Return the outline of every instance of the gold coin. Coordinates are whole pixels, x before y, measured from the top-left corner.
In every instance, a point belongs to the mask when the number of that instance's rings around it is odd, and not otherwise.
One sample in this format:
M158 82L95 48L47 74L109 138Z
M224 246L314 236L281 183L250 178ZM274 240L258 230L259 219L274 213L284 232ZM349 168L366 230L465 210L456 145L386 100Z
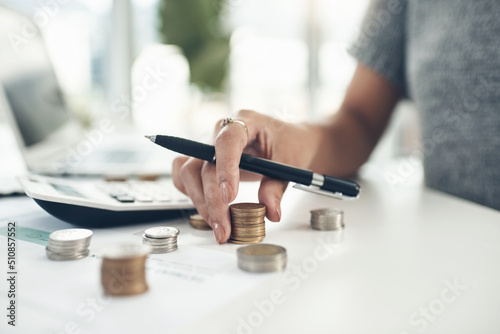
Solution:
M266 216L265 214L255 215L244 215L246 216L240 215L236 215L232 213L231 214L231 218L237 220L245 221L250 220L256 221L265 220L263 219L267 217Z
M266 233L266 231L265 229L257 230L251 230L241 231L236 229L232 229L231 232L231 234L261 234Z
M260 203L236 203L231 205L230 204L230 208L234 210L265 210L265 205Z
M265 234L257 237L236 237L231 235L230 239L240 241L244 241L242 242L249 241L253 241L258 240L262 241L265 237Z
M265 226L258 226L256 225L255 227L251 227L247 226L244 227L240 226L233 226L232 230L236 231L247 232L254 232L265 231Z
M234 226L244 228L246 227L251 228L255 228L264 227L265 225L265 221L257 222L246 222L236 221L235 223L233 220L231 225Z
M143 256L139 261L135 261L103 259L101 269L101 282L105 293L109 295L122 296L141 294L149 289L145 278L145 266L146 256ZM126 275L126 281L122 283L117 284L116 273L121 273L122 275Z
M264 214L258 215L252 215L254 216L246 215L247 216L231 214L231 216L233 219L242 220L250 220L252 221L263 220L265 219L265 215Z
M231 212L239 213L242 212L257 212L261 213L266 211L266 209L265 205L258 203L238 203L230 205L230 208Z
M253 217L264 216L266 212L265 210L263 211L240 211L230 210L230 211L233 216L242 217Z
M255 221L251 220L247 221L235 220L234 219L231 221L232 225L239 226L254 226L264 225L265 221L266 220Z
M231 234L230 239L234 240L243 241L263 240L264 239L266 235L264 234L256 236L234 236L232 235Z
M190 214L190 218L191 222L192 220L196 221L205 222L204 218L199 214L192 214L191 216Z
M190 225L196 229L203 230L211 230L212 228L206 222L200 214L194 214L190 216Z
M151 247L142 245L130 244L119 244L108 246L102 254L101 272L101 282L104 292L109 295L120 296L134 295L142 293L148 290L145 274L145 264L147 256L151 251ZM117 280L117 273L121 276Z
M265 229L265 224L251 224L247 225L239 224L232 224L232 228L238 230L260 230Z
M193 224L191 221L190 224L193 228L200 230L212 230L212 228L208 225L204 224L206 225L199 225Z
M160 177L159 175L155 174L143 174L138 176L138 179L142 181L155 181L159 179Z
M264 235L265 235L265 231L253 232L250 231L246 232L231 231L231 236L248 237L258 237Z
M250 244L254 244L259 243L263 241L263 239L259 239L251 241L242 241L230 239L227 241L234 244L241 244L239 245Z
M240 244L248 244L261 242L265 236L265 218L266 208L263 204L257 203L237 203L230 206L231 220L231 226L232 228L229 242Z
M263 234L265 233L265 229L259 230L250 230L242 231L233 229L232 231L231 229L231 234L234 235L256 235Z

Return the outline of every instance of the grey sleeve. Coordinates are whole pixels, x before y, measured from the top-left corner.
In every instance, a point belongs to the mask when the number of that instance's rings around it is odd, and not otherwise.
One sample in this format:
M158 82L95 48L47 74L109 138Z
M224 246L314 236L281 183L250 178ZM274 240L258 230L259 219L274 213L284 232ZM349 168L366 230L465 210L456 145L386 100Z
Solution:
M397 87L398 90L405 96L407 96L405 72L405 44L406 26L405 22L407 2L406 0L372 0L364 19L358 38L349 51L357 60L371 68L380 74Z

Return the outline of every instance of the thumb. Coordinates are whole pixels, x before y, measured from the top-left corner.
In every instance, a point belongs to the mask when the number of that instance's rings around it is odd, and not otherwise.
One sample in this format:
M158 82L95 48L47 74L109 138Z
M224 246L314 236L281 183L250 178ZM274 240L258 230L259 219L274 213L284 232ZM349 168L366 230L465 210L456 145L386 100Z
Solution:
M264 177L261 182L258 195L260 203L264 204L266 207L266 216L270 221L277 222L281 221L281 200L286 189L288 185L288 182L274 179L268 177Z

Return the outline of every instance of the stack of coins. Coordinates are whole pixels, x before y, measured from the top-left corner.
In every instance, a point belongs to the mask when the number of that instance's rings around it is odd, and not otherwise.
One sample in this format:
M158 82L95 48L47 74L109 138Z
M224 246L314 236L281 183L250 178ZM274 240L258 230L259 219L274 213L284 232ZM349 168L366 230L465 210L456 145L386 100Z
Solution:
M178 249L177 240L177 236L179 235L179 231L176 227L162 226L156 226L158 227L153 227L146 230L143 235L143 244L151 246L152 250L151 253L158 254L163 253L167 253L172 252Z
M342 210L335 209L331 209L327 208L328 209L319 209L311 211L311 226L313 229L326 231L339 230L344 228L343 214Z
M105 293L109 295L118 296L134 295L142 293L148 290L145 274L145 263L147 256L152 248L146 245L134 244L117 244L109 246L102 251L101 282Z
M237 250L238 262L238 267L245 271L258 273L265 272L283 271L286 266L287 258L286 249L280 246L269 244L260 244L258 245L252 245L241 247Z
M56 261L75 260L87 257L89 254L89 248L91 239L93 232L87 229L66 229L53 232L49 235L48 245L46 247L46 253L49 258Z
M190 216L190 225L196 229L203 230L210 230L212 229L203 218L200 214L194 214Z
M253 203L239 203L230 205L231 223L231 234L228 241L237 244L253 244L261 242L265 236L265 222L266 208L263 204Z

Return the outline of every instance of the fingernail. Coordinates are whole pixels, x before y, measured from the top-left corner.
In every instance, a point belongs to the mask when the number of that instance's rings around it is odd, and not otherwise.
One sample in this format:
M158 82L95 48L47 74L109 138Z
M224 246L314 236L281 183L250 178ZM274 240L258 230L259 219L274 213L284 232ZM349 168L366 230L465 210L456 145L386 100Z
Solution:
M275 209L278 216L278 221L282 220L281 219L281 211L280 202L277 198L275 201Z
M231 197L230 187L229 183L225 181L220 184L220 190L222 198L222 200L225 204L229 204L229 203L231 200L230 195Z
M218 243L222 243L225 234L224 227L218 223L213 223L213 227L214 233L216 240Z

